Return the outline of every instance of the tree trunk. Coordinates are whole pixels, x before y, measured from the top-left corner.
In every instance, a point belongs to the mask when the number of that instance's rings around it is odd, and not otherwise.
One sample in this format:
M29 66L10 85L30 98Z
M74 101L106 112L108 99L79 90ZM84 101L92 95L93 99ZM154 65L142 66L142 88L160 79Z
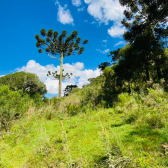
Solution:
M60 72L59 85L59 93L58 97L61 98L62 84L63 68L63 52L61 52L60 66Z

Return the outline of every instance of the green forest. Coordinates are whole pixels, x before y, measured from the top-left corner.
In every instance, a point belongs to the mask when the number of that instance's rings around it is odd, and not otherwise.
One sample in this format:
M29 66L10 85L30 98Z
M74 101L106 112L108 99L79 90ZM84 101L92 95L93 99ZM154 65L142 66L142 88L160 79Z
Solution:
M41 29L40 34L34 35L37 42L35 45L39 53L50 56L51 60L58 59L60 62L60 73L49 71L46 75L59 80L59 93L58 97L47 98L45 95L47 91L45 84L39 80L38 76L32 73L24 72L16 72L0 77L0 167L5 168L164 168L168 167L168 23L168 2L165 0L119 0L120 4L125 7L124 18L121 23L125 26L126 30L123 37L127 43L124 47L110 52L107 56L110 62L103 62L97 66L100 70L100 76L89 79L89 84L79 88L75 85L67 85L62 94L62 82L64 78L71 78L72 74L68 73L64 74L63 63L64 58L75 54L79 55L84 52L84 46L91 47L88 39L81 40L76 30L69 35L64 29L60 35L57 31L50 29L49 30Z

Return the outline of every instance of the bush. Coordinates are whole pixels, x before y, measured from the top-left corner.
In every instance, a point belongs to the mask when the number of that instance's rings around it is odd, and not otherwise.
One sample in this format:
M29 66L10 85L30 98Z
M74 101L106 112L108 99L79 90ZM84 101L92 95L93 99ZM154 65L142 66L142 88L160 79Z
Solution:
M9 86L7 86L3 85L5 86L0 86L0 122L0 130L10 131L11 122L14 120L18 119L23 116L26 111L27 111L29 104L30 98L27 94L23 94L23 92L22 90L16 91L11 91L9 88Z

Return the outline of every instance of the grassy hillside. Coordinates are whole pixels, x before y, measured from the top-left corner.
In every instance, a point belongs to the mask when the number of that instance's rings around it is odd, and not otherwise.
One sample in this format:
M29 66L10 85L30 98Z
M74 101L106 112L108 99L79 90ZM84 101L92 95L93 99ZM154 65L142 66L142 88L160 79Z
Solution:
M168 94L158 85L154 85L154 89L148 89L149 93L145 95L144 93L139 94L132 92L131 94L123 93L118 95L118 99L114 104L113 108L109 108L107 109L101 108L101 103L97 108L91 99L95 99L99 92L99 88L93 89L93 84L80 90L76 90L67 97L62 99L61 102L57 99L52 99L49 104L36 109L31 104L24 117L19 120L15 120L12 125L10 132L1 132L0 141L0 167L5 168L32 168L36 167L43 168L49 168L60 167L60 168L73 167L143 167L141 168L152 167L160 168L168 167L168 109ZM92 97L88 98L89 92ZM84 106L80 106L82 102Z

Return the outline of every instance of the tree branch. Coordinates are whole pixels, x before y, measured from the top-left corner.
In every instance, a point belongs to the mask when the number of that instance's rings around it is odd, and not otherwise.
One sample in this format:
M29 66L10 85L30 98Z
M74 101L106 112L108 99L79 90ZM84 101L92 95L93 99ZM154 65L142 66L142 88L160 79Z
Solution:
M60 61L60 58L56 57L53 56L47 53L45 53L49 55L48 56L52 58L57 59Z

